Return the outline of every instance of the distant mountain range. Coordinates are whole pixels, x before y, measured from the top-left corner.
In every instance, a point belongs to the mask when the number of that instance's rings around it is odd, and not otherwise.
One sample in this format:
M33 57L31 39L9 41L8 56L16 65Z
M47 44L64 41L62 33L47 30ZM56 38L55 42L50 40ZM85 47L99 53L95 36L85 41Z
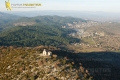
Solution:
M24 12L20 12L16 13L16 11L15 14L11 14L11 13L15 13L13 12L6 13L0 12L0 22L1 26L0 24L0 29L9 28L7 27L14 26L14 24L20 22L18 23L23 22L29 22L44 23L49 23L54 22L63 23L61 24L68 22L80 21L78 20L82 21L86 21L83 19L79 18L67 17L63 17L65 18L55 15L52 17L52 15L44 15L46 16L40 15L35 15L38 13L34 14L31 13L33 12L26 12L28 13ZM26 16L22 15L24 13ZM27 15L29 14L29 18ZM35 17L32 16L34 15Z
M0 12L0 30L4 29L2 28L10 27L11 26L13 21L17 20L17 19L21 17L14 15L6 13Z
M42 10L38 11L27 11L21 12L23 11L19 11L5 12L8 13L21 16L28 17L32 17L44 15L50 15L54 16L52 15L65 16L72 16L73 17L86 19L98 21L103 21L101 22L108 21L113 21L120 22L120 16L119 15L120 13L107 12L103 12L97 11L98 12L84 11L76 11L62 10Z

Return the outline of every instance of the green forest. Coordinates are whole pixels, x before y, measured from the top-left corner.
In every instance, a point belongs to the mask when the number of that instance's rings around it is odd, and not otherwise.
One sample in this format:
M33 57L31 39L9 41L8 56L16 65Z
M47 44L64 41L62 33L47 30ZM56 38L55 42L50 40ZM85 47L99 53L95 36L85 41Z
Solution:
M10 22L11 21L6 22L5 26L1 26L0 24L0 46L13 46L28 47L32 47L41 45L48 46L53 46L57 47L60 46L64 46L74 42L74 43L79 42L81 41L79 39L68 36L68 34L74 31L75 30L73 30L66 28L60 28L65 25L67 24L65 23L71 23L81 21L81 22L85 22L85 20L78 18L68 17L52 16L44 16L30 17L32 18L26 17L20 17L16 19L12 19L13 17L10 16L10 18L13 20ZM22 25L23 23L21 22L27 23L27 25L23 26ZM20 23L20 25L15 26L15 24L18 24L16 23ZM28 25L32 23L35 23L31 25Z
M75 38L70 37L69 38L68 33L72 31L72 30L67 29L63 29L57 26L56 26L41 24L42 25L37 26L39 25L35 26L24 26L24 27L22 26L14 27L1 33L0 38L0 45L3 46L23 46L21 47L28 46L37 46L42 45L53 46L57 46L64 45L74 42L79 42L79 40Z

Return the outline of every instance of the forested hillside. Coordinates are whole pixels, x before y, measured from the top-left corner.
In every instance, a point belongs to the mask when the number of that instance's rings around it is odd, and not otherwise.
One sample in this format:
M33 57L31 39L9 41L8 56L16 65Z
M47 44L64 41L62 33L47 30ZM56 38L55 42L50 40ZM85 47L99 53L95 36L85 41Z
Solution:
M63 29L57 26L55 26L42 24L38 26L29 26L21 27L23 26L15 27L14 27L9 30L4 31L6 32L1 33L0 38L0 45L3 46L3 45L6 46L11 46L9 45L16 46L31 46L46 45L57 46L64 45L74 42L79 42L79 40L71 37L70 38L67 34L72 30L67 29Z
M6 29L2 30L2 32L0 34L0 46L24 46L22 47L27 46L32 46L45 45L49 46L49 45L53 46L57 46L66 45L70 43L77 42L81 41L80 40L75 38L73 38L67 35L70 34L68 33L75 31L70 29L64 28L61 27L63 26L67 23L80 22L86 22L85 20L78 18L67 17L51 16L38 16L36 17L30 17L32 18L26 17L22 17L16 20L14 20L10 23L13 24L8 26L12 26ZM5 26L4 28L6 28ZM7 22L6 23L7 25Z
M2 28L10 27L13 23L13 22L21 17L18 16L9 14L0 12L0 30L4 29Z
M55 24L56 26L56 24L60 26L65 24L66 23L70 23L78 21L76 22L80 21L81 22L85 22L87 21L79 18L67 17L53 16L44 16L30 17L22 17L18 16L5 13L0 12L0 31L2 31L2 30L10 28L14 26L25 25L26 27L26 25L41 24L42 23L52 25L50 24Z

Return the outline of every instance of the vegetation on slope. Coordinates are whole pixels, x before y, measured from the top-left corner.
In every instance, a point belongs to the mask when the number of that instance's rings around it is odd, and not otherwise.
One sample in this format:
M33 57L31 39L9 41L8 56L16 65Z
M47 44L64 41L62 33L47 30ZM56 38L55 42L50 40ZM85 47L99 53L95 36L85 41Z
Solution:
M4 29L3 28L9 27L13 24L11 23L20 18L19 16L9 14L0 12L0 30Z
M39 55L41 54L43 49L41 48L36 48L38 47L32 48L26 48L14 47L10 46L12 47L0 47L1 52L0 56L2 56L2 58L0 60L0 80L49 80L72 80L70 79L79 80L79 79L86 80L94 80L91 78L93 78L89 73L82 65L77 67L73 60L72 61L70 60L66 57L58 56L54 54L53 55L48 57L42 56ZM51 48L53 48L52 46Z
M29 26L21 27L23 26L15 27L13 28L2 33L1 32L0 39L0 45L8 46L12 45L15 46L31 46L46 45L51 46L49 45L56 46L64 45L74 42L79 42L79 39L73 38L68 36L67 34L72 31L68 29L63 29L57 26L53 25L42 24L40 25L33 26Z

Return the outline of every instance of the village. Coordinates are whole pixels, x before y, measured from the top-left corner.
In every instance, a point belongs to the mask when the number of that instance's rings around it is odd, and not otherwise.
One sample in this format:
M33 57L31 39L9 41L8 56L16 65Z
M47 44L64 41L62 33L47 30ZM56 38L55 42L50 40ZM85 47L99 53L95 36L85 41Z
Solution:
M75 50L76 51L77 49L77 52L84 52L95 51L93 50L98 51L118 51L120 50L119 41L120 37L116 34L117 35L110 33L112 32L108 32L109 28L110 29L107 25L106 27L106 24L112 24L109 22L105 24L101 22L93 21L88 21L86 22L78 22L66 23L66 25L62 26L62 28L66 28L70 29L69 28L73 30L72 32L67 35L74 37L75 38L81 39L80 40L80 42L78 43L74 43L74 42L69 45L68 47L71 49Z

